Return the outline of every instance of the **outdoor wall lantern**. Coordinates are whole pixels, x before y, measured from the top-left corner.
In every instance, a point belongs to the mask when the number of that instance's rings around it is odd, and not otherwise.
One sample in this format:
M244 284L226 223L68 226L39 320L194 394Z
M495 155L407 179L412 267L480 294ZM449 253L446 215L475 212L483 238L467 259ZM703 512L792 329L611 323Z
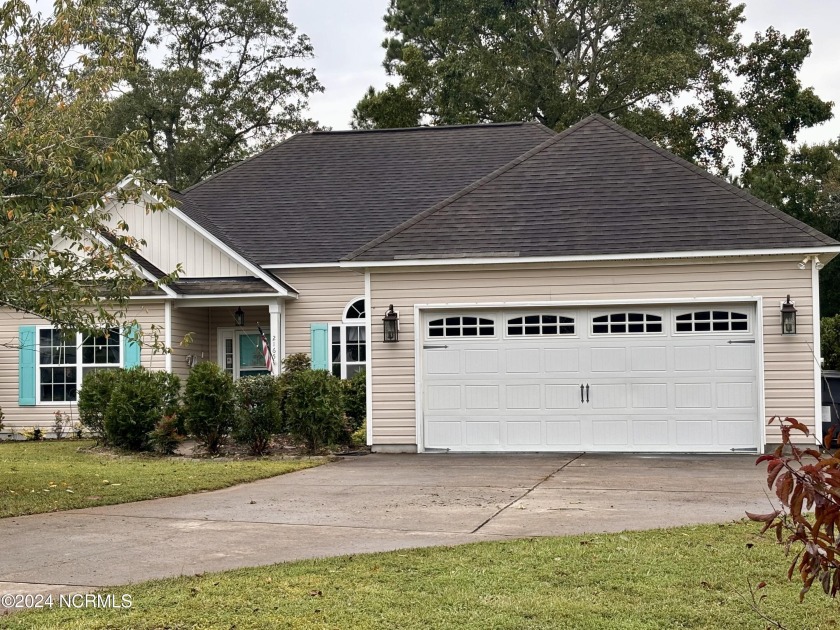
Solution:
M389 305L389 308L383 319L384 337L384 343L395 343L398 341L399 323L399 318L398 313L393 310L393 305Z
M245 314L241 308L242 307L238 307L238 308L234 314L235 323L237 327L243 327L245 323Z
M788 295L786 301L781 304L781 313L782 335L792 335L796 334L796 316L797 310L795 307L795 303L791 302L790 295Z

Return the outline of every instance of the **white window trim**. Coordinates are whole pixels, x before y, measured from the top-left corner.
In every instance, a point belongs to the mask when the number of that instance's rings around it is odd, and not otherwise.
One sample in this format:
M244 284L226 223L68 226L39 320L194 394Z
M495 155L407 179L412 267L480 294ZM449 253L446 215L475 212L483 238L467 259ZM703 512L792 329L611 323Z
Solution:
M545 310L540 311L522 312L515 312L506 314L503 318L504 324L503 337L506 339L553 339L557 338L568 339L577 339L581 337L580 321L576 318L574 313ZM558 326L573 326L575 332L571 334L545 334L541 332L538 334L524 334L524 326L534 326L534 324L525 324L523 319L523 334L519 335L511 335L508 330L511 325L517 326L520 324L510 324L511 320L520 317L526 317L530 315L554 315L568 318L572 320L571 324L567 322L555 324ZM539 323L541 329L545 324Z
M363 319L353 319L340 323L330 323L328 326L329 360L329 370L332 375L334 362L332 358L333 334L334 329L339 329L340 347L340 378L343 380L347 379L347 368L349 365L356 366L362 366L367 372L368 358L367 340L370 334L370 328L367 323L367 318ZM365 347L366 360L348 362L346 358L347 354L347 327L356 327L365 329L365 341L359 345Z
M739 311L734 311L730 308L720 308L716 309L713 305L708 307L689 309L679 311L673 310L672 335L683 337L706 337L716 335L739 335L748 336L754 334L754 318L748 313L738 313L746 315L746 320L735 320L727 319L728 322L737 321L747 321L747 330L732 330L716 331L712 330L706 331L677 331L677 324L687 322L676 320L678 316L705 311L724 310L731 314ZM695 320L693 318L687 321L693 324ZM714 322L713 318L710 322Z
M95 364L82 364L82 351L83 333L76 332L76 379L77 395L76 400L68 401L41 401L41 371L40 352L41 348L40 339L40 332L44 330L58 330L55 326L45 325L36 325L35 357L35 372L36 406L64 407L68 408L78 404L78 393L82 386L83 374L84 367L98 367ZM99 364L99 367L116 368L124 368L125 353L123 343L123 335L119 335L120 343L119 342L120 359L119 364ZM42 367L59 367L53 363ZM72 364L63 364L70 368Z
M667 336L667 323L664 312L654 311L648 311L641 309L633 309L632 307L626 309L603 311L591 311L589 315L589 334L592 339L615 337L648 337ZM661 331L657 332L634 332L614 333L610 331L603 333L596 333L593 328L597 325L606 325L610 327L614 324L619 324L623 322L613 322L609 321L609 316L615 314L623 314L628 315L632 313L636 315L640 313L645 316L652 315L660 318L659 322L653 321L631 322L628 320L622 323L626 325L643 323L644 325L660 323L661 327ZM595 318L607 316L608 322L596 322Z

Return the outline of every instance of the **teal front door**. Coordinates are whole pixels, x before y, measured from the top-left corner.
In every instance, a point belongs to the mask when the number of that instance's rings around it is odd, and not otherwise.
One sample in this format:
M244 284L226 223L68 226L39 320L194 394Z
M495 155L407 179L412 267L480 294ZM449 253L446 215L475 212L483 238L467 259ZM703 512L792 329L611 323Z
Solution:
M239 354L238 361L238 377L253 376L267 374L271 373L266 368L266 364L262 348L261 338L259 334L253 334L237 333ZM270 340L270 330L264 329L267 340Z

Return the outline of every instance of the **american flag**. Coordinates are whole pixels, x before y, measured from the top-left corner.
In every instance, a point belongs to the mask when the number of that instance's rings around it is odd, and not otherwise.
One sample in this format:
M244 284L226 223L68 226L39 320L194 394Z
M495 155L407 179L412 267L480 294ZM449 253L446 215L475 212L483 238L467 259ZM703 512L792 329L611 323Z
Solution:
M260 334L262 352L265 360L266 368L269 372L273 372L273 360L270 347L266 337L262 330L260 326L258 326L259 336Z

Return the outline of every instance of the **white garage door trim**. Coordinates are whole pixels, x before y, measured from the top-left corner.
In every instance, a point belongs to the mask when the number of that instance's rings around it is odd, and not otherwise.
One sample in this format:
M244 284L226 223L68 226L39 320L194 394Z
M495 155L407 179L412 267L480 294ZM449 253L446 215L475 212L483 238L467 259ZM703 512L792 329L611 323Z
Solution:
M416 441L418 452L437 449L426 449L424 425L423 372L423 347L426 336L425 323L425 312L431 311L471 310L469 311L530 309L543 307L559 309L595 307L604 308L643 306L650 308L698 305L731 304L743 303L753 306L755 315L753 333L755 338L756 360L757 406L760 421L758 423L758 449L766 445L765 406L764 326L763 298L759 296L715 296L700 298L642 298L618 301L610 300L499 302L477 303L427 303L415 304L413 309L414 323L415 395ZM590 326L592 322L587 322L585 326Z

